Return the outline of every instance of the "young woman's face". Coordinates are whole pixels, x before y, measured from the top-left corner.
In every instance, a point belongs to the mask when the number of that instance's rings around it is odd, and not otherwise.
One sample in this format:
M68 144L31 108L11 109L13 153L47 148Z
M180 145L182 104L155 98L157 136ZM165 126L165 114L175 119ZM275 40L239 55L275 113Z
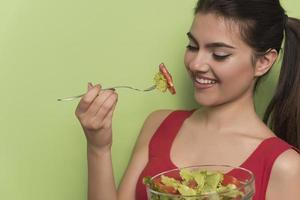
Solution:
M252 50L241 38L238 25L224 21L224 19L213 14L197 14L194 19L190 32L188 33L189 43L186 50L184 62L194 84L196 101L203 106L215 106L230 102L243 97L247 97L252 98L252 92L255 82L254 71L254 67L252 63Z

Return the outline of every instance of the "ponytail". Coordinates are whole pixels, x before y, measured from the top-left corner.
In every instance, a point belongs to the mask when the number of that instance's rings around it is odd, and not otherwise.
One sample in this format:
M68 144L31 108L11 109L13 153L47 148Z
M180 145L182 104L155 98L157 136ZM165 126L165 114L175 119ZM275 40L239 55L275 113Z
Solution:
M265 112L263 121L270 126L270 127L275 133L279 137L295 147L300 149L300 19L290 18L286 17L285 34L285 40L283 60L280 73L277 87L276 91L267 108Z

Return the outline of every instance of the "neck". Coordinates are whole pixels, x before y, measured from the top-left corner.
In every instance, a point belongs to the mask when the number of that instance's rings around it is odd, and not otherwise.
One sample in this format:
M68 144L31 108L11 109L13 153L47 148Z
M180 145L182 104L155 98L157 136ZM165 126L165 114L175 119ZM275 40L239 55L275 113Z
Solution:
M253 120L257 121L259 119L255 111L255 107L254 105L252 93L251 93L242 96L242 97L233 101L224 103L224 104L212 107L206 107L201 110L200 117L203 119L204 125L206 128L214 130L219 130L221 131L231 129L232 127L236 128L240 127L244 129L244 128L249 126Z

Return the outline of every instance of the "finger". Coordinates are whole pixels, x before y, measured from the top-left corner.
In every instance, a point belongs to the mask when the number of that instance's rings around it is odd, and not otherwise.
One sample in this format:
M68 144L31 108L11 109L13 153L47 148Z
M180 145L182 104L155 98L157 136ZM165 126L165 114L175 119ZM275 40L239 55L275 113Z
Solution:
M112 111L113 113L114 108L117 101L115 100L117 95L114 93L108 98L102 106L100 110L103 110L103 107L106 107L107 109L107 111L101 113L100 115L99 111L91 120L90 118L90 123L94 130L95 129L103 128L107 128L111 127L111 120L106 120L106 122L104 122L105 118L109 115L113 116L112 115ZM116 102L114 103L112 103L112 106L110 106L110 103L107 102ZM110 107L110 109L108 108Z
M79 113L83 113L86 112L91 104L98 95L101 90L101 86L99 85L97 85L95 86L86 93L81 99L78 105L77 110Z
M88 109L86 113L87 115L91 116L95 116L98 111L107 99L110 98L110 97L113 93L113 91L109 90L101 90L101 93L100 91L99 95L94 101Z
M113 106L113 107L105 117L103 121L103 128L110 128L112 125L112 120L113 114L115 110L117 103L117 101L116 101Z
M96 114L96 119L101 120L99 121L103 121L109 113L112 109L113 110L114 105L117 103L117 97L118 99L117 93L113 92L113 94L109 97L111 98L106 99L106 100L102 105L101 107Z

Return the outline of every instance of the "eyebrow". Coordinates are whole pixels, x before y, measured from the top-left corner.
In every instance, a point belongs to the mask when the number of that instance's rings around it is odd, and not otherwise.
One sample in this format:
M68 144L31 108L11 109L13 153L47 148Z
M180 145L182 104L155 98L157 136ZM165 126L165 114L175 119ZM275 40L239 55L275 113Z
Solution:
M197 41L193 35L192 36L191 32L188 32L187 34L188 38L198 45L199 45Z
M232 46L222 42L213 42L215 43L211 43L204 45L208 48L219 48L223 47L227 48L234 49L236 48ZM199 45L197 41L193 35L192 36L191 32L188 32L187 34L188 38L198 45Z

